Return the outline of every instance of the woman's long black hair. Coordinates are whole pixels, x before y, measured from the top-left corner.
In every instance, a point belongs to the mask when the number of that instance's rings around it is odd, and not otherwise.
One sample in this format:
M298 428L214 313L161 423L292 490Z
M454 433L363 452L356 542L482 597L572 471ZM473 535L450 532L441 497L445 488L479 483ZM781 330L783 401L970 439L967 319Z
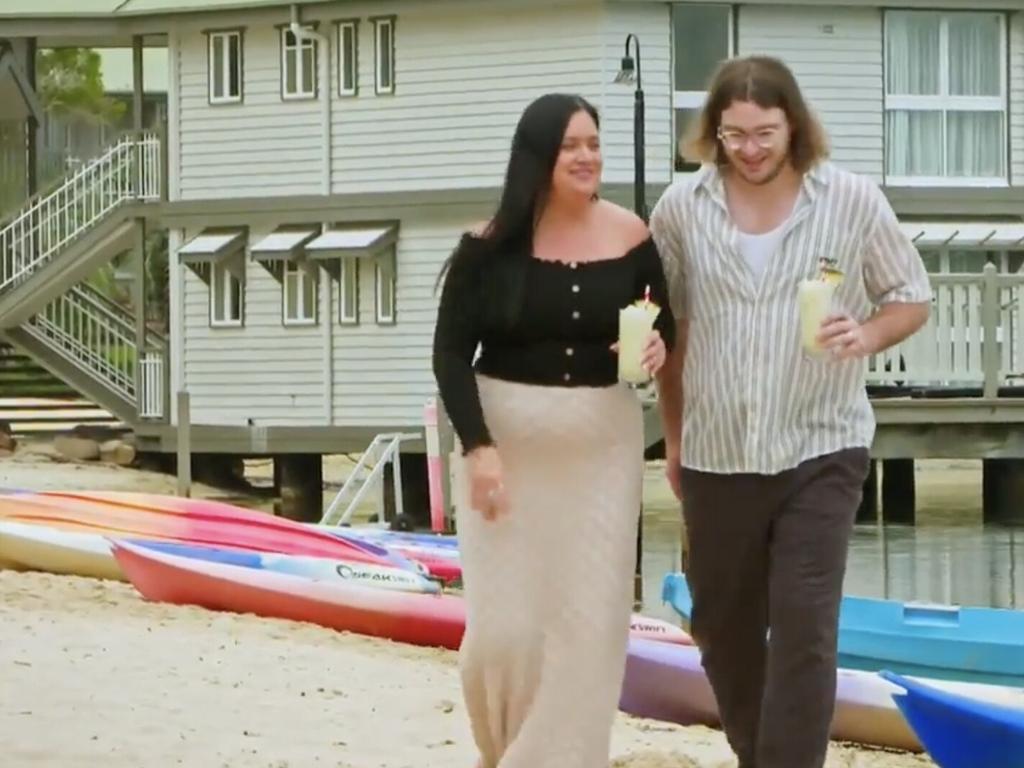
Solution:
M578 95L553 93L539 97L524 110L515 130L503 188L496 211L482 234L464 236L443 267L440 279L460 259L494 258L486 270L481 289L489 294L485 305L501 311L501 315L507 322L514 322L520 308L527 260L532 254L534 229L549 196L552 173L562 146L565 132L572 117L579 111L586 111L599 128L599 117L596 109L585 99Z

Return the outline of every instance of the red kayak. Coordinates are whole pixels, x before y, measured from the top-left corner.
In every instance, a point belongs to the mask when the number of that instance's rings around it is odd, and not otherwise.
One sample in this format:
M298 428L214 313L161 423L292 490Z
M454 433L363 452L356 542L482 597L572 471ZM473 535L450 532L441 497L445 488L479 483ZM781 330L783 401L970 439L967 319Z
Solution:
M148 601L195 605L206 608L307 622L338 630L385 638L416 645L437 646L453 649L458 647L463 633L464 615L462 600L455 596L406 593L355 586L339 582L318 581L291 575L170 555L114 540L111 547L125 576Z
M461 569L458 559L440 557L416 547L394 546L388 543L363 540L346 529L323 529L247 508L201 498L189 498L138 492L78 491L72 492L42 492L35 496L62 499L64 503L96 502L182 520L222 524L246 528L254 527L262 531L287 534L289 539L300 538L311 531L322 539L328 537L341 541L371 558L359 557L359 561L380 564L382 559L391 561L389 565L408 568L410 561L418 563L433 577L449 584L461 579ZM193 540L192 543L220 546L227 542ZM165 524L174 526L179 523L170 522ZM305 554L282 551L287 554Z
M111 542L112 550L125 576L147 600L177 604L197 605L206 608L307 622L334 629L390 639L411 644L458 649L465 627L465 603L459 596L382 590L332 581L317 581L299 576L172 555L116 540ZM688 634L678 627L656 619L634 615L631 622L631 634L635 637L655 638L666 643L687 645L692 642Z

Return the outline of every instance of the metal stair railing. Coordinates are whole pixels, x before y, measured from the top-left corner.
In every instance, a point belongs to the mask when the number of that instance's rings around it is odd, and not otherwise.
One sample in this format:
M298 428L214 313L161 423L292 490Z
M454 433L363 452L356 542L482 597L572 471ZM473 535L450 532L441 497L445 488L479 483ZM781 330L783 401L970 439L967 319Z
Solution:
M162 386L162 366L166 343L162 336L147 330L146 347L140 356L137 346L134 321L130 313L86 285L77 285L53 301L24 325L25 330L49 348L91 374L120 396L140 406L141 415L155 418L163 415L163 391L138 393L136 363L142 367L137 376L152 387Z
M114 209L125 202L159 200L161 192L161 161L160 140L156 133L127 134L103 154L82 167L50 193L29 201L24 208L0 228L0 294L20 283L58 256L61 250L95 225Z

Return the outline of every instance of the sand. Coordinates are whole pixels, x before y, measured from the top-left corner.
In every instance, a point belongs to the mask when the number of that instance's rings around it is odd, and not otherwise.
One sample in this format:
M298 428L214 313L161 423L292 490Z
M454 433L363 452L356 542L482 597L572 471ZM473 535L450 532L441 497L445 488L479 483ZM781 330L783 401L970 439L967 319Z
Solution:
M4 670L0 723L3 764L19 768L103 768L222 767L449 768L472 765L473 751L460 696L455 654L340 633L304 624L144 602L129 585L72 577L0 571L0 669ZM620 715L614 730L613 751L615 768L723 767L733 765L722 735L714 729L679 727ZM932 765L927 758L833 746L828 766L906 768Z
M144 602L128 584L46 574L0 571L0 765L16 768L159 768L178 766L193 768L308 768L471 768L474 752L461 700L455 654L346 634L304 624ZM611 765L617 768L723 768L735 765L721 732L714 729L676 726L619 715L615 724ZM128 469L56 462L45 448L0 461L0 486L27 488L109 488L173 492L174 478ZM934 764L925 757L833 744L829 752L828 768L923 768Z

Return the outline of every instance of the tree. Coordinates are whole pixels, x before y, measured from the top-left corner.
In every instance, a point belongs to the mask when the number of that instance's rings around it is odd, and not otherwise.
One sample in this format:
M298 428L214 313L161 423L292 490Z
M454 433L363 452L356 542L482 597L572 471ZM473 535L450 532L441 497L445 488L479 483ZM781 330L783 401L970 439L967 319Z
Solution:
M123 116L126 108L124 103L107 96L104 91L100 55L93 50L85 48L59 48L40 52L37 61L37 88L47 110L66 118L78 118L97 123L114 123Z

